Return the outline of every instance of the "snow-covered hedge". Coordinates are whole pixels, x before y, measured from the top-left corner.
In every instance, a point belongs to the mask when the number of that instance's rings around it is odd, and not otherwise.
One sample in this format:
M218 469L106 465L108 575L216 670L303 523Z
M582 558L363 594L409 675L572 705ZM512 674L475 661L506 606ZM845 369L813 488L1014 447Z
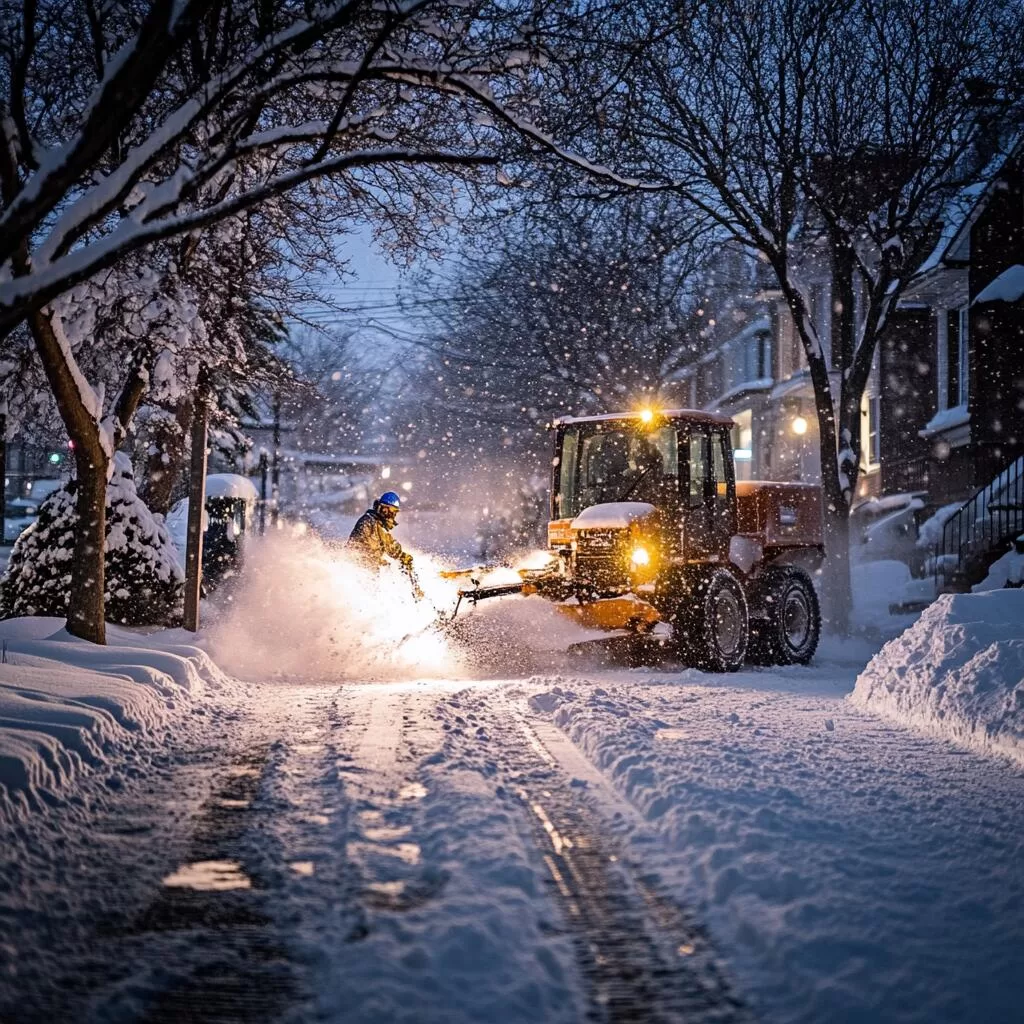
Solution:
M906 632L883 647L859 677L850 701L901 721L979 749L998 751L1024 763L1024 589L1000 589L978 594L949 594L939 597Z
M111 480L107 487L105 587L106 619L126 625L170 625L180 620L184 574L176 550L160 517L154 516L138 496L130 461L118 452ZM13 548L6 572L0 582L0 618L19 616L64 616L67 612L77 514L75 508L75 480L49 495L40 506L38 520L20 535Z

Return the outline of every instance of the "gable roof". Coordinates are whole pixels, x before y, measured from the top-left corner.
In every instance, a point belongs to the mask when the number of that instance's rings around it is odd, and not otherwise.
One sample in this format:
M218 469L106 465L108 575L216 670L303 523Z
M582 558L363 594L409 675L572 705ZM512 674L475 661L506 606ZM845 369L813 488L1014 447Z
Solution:
M996 154L982 172L977 181L965 186L948 201L939 238L932 252L913 275L918 278L943 264L962 263L969 259L969 253L965 249L969 241L971 229L986 209L989 200L1001 178L1002 172L1010 161L1024 155L1024 135L1015 137L1008 147Z

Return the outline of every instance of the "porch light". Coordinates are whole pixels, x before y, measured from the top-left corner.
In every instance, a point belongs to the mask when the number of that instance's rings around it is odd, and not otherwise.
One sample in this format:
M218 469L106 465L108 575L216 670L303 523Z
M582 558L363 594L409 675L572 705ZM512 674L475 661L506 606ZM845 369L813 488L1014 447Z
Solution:
M808 425L807 420L802 416L797 415L791 422L791 428L794 434L801 436L807 433Z

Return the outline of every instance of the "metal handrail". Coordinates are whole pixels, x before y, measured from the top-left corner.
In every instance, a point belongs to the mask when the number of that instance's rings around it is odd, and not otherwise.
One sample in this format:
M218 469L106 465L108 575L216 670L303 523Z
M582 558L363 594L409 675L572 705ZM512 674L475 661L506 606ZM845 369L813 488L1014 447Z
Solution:
M1022 456L964 503L944 524L941 539L936 546L934 568L937 592L955 574L963 570L965 562L972 556L994 551L1018 534L1024 532L1024 456ZM950 571L950 561L955 557L955 566Z
M928 491L930 459L927 455L897 460L888 459L883 454L883 474L887 493Z

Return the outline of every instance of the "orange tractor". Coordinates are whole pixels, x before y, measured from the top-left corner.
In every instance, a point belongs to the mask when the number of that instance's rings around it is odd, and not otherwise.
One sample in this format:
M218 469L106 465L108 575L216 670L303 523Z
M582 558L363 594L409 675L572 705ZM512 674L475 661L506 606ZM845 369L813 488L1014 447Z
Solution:
M643 412L566 418L554 422L554 449L548 541L551 558L545 568L520 571L522 583L460 589L460 600L476 601L511 593L539 594L558 603L560 609L588 627L656 638L688 663L716 671L734 671L750 660L765 664L805 664L814 656L822 622L812 576L824 557L821 488L806 483L736 482L729 417L688 410Z

